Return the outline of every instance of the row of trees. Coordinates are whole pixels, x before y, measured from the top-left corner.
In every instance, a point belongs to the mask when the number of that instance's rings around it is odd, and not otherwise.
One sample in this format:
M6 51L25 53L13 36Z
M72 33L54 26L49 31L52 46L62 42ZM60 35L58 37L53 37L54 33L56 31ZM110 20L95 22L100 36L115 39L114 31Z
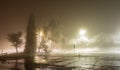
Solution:
M12 46L14 46L16 50L17 55L18 53L18 48L21 47L22 43L23 45L22 32L18 32L16 33L10 33L7 35L7 39L10 40L8 41L12 43Z
M47 41L45 40L50 40L55 43L57 43L61 41L61 42L64 41L63 35L61 31L59 30L61 30L58 23L54 20L51 21L50 24L46 25L43 25L39 28L38 29L39 31L37 31L37 28L36 29L35 23L35 19L34 15L30 15L28 25L26 31L26 38L25 49L25 51L26 53L29 48L30 50L30 46L34 43L35 44L34 47L36 47L36 37L37 39L36 34L38 32L41 30L42 30L42 31L44 35L45 36L41 36L44 38L40 39L43 41L40 42L40 46L38 47L42 48L45 48L45 44L43 44ZM9 33L7 36L8 41L12 43L12 46L14 46L16 50L16 53L20 52L18 50L18 48L23 44L22 33L23 32L18 32L16 33ZM45 49L46 52L49 50ZM27 46L29 45L29 47L26 47ZM34 49L33 47L32 50ZM35 40L33 40L34 38Z
M43 30L44 36L42 39L41 44L40 42L39 48L45 49L44 50L45 53L49 53L51 49L49 50L48 48L50 47L44 43L48 42L46 41L51 41L55 43L57 43L61 41L63 41L64 37L63 39L62 32L60 31L60 29L61 31L60 26L55 20L52 20L48 25L44 25L44 23L39 30L40 32L40 29ZM26 41L25 45L24 54L26 56L34 56L36 52L37 46L37 31L38 33L37 29L38 29L35 24L35 17L32 13L29 18L28 24L26 30ZM16 33L9 33L7 36L8 41L12 43L12 46L14 46L16 50L17 55L19 53L18 48L21 47L22 43L23 45L22 32L18 32Z

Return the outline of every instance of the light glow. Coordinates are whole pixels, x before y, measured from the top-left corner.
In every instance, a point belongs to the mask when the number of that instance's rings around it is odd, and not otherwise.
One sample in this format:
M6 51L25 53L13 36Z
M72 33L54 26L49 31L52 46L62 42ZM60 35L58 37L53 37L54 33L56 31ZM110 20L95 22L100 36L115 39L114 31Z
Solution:
M81 35L79 36L84 36L86 34L86 30L80 30L79 34Z
M90 40L85 36L81 36L83 37L80 37L80 41L87 42Z
M43 36L43 32L40 32L40 36Z

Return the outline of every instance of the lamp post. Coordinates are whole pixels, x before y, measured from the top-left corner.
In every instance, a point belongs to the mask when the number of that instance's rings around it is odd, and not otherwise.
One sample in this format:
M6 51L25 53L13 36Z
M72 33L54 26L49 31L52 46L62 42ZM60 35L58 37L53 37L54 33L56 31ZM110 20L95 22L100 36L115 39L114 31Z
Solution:
M74 51L74 69L75 67L75 44L73 45Z

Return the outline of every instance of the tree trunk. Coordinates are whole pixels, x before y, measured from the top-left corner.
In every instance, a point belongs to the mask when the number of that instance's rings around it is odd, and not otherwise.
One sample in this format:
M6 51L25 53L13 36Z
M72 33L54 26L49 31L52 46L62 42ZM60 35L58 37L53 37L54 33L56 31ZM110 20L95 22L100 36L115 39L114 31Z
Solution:
M16 51L16 59L15 66L16 70L18 66L17 62L18 64L18 49L19 48L15 47Z

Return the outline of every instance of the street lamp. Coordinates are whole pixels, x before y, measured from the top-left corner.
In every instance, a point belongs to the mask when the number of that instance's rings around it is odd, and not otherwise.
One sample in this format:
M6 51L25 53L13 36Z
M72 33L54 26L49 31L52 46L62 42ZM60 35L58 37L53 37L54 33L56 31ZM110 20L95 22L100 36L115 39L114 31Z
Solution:
M79 36L80 34L79 40L84 42L88 42L89 41L87 36L86 35L86 30L83 30L83 29L79 31Z
M84 36L86 34L86 30L80 30L79 34L81 35L79 36Z

